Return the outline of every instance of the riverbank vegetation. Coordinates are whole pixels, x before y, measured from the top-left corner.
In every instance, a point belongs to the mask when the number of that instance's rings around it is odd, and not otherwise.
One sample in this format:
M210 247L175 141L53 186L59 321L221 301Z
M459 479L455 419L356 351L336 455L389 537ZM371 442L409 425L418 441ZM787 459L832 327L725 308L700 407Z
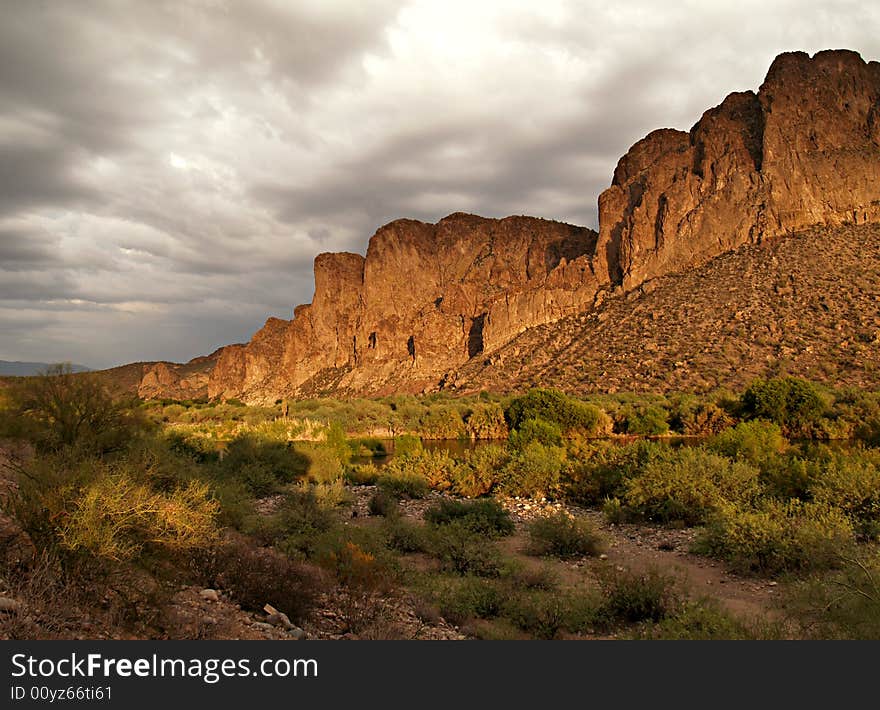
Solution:
M544 388L515 395L393 397L374 400L318 400L257 408L234 402L140 402L113 395L93 378L59 370L0 392L0 435L4 439L2 529L8 543L0 574L0 593L17 611L0 612L0 632L11 637L66 637L114 627L134 636L179 636L170 601L183 585L219 589L244 611L258 616L266 604L285 612L292 624L307 626L332 602L339 632L368 637L398 635L387 615L387 599L405 600L424 623L483 638L632 636L654 638L875 637L880 601L875 586L880 520L880 394L829 390L795 377L755 381L742 393L572 396ZM705 599L662 566L612 564L619 530L657 530L687 537L689 555L714 561L741 578L782 584L785 602L759 619L743 619L719 602ZM449 439L480 445L436 446L430 442Z

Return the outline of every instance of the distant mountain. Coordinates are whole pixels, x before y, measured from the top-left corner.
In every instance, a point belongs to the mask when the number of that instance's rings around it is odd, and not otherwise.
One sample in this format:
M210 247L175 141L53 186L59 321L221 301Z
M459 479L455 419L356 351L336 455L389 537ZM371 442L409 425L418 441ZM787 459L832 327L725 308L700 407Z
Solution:
M30 376L40 374L50 367L51 363L30 362L8 361L0 360L0 376ZM91 372L91 368L76 364L71 364L71 368L73 372Z

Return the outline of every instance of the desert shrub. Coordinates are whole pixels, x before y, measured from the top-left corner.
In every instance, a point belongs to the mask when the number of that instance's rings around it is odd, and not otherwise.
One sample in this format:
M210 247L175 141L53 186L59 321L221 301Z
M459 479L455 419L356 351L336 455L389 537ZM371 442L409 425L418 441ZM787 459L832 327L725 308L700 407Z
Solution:
M459 495L474 498L490 493L498 482L500 472L508 461L508 454L504 447L496 445L478 446L464 455L453 472L452 491Z
M458 439L467 437L467 428L457 407L453 406L435 405L421 416L418 429L422 436L429 439Z
M639 474L649 462L668 456L670 451L668 447L650 441L639 441L622 446L602 442L587 458L567 462L564 489L568 499L582 504L593 505L603 502L606 498L619 498L625 493L625 481Z
M500 615L504 606L507 595L505 591L497 581L479 577L468 576L451 584L444 585L439 594L438 604L440 612L445 619L453 624L462 625L470 619L493 619Z
M129 559L137 556L146 544L171 549L187 549L203 546L215 536L218 503L209 496L209 487L205 483L193 481L168 493L154 491L144 484L137 481L126 470L117 468L101 473L79 493L60 529L60 542L70 550L85 549L95 555L116 560Z
M730 504L721 505L711 516L701 537L695 546L695 550L725 559L737 570L770 574L784 572L805 572L835 567L853 543L854 533L852 523L840 510L823 505L792 500L787 502L767 499L757 509L742 509Z
M465 429L468 436L473 439L481 440L504 439L509 433L503 410L498 403L492 403L480 403L473 406L465 421Z
M332 573L338 582L348 588L371 593L387 588L391 582L388 569L381 558L372 550L367 549L356 541L339 536L332 535L325 538L316 557L321 565Z
M456 521L460 522L474 533L491 537L498 537L512 534L514 530L513 522L508 512L495 500L487 499L468 501L460 501L444 499L428 508L425 513L425 520L436 526L444 526Z
M428 480L423 476L412 473L397 473L390 471L381 473L377 480L378 487L387 494L398 499L405 498L417 499L425 497L429 490Z
M424 445L419 437L412 435L403 435L395 438L394 443L394 454L397 459L413 456L420 456L424 451Z
M344 506L350 505L354 497L346 487L341 478L328 483L321 482L313 483L301 482L295 487L302 491L311 494L320 506L326 509L332 510Z
M733 424L733 419L725 410L713 403L701 403L692 410L679 415L677 424L678 430L687 435L694 436L717 435Z
M540 419L527 419L521 423L518 428L511 431L508 442L511 449L522 450L529 444L535 442L545 446L560 447L563 442L562 431L557 424Z
M842 560L840 571L828 576L815 576L796 585L786 599L786 605L808 638L827 639L876 640L880 637L880 560L876 552L864 557L848 557Z
M640 475L627 479L623 501L629 512L647 519L662 522L681 521L688 525L702 524L709 514L726 501L748 502L758 494L758 470L744 462L733 461L698 448L684 447L671 452L668 456L656 459L646 464Z
M475 534L463 521L455 521L431 531L429 546L430 551L441 563L442 569L461 575L470 575L482 577L498 577L502 570L502 558L497 548L482 536Z
M243 465L238 469L237 476L248 490L251 495L259 498L268 496L275 492L279 486L279 482L274 473L264 465L258 462L252 462Z
M507 596L501 612L522 630L539 639L555 639L562 630L577 633L591 629L596 623L599 606L598 601L594 596L587 594L561 594L557 592L526 591Z
M628 434L642 436L663 436L669 432L668 412L661 407L653 405L638 405L625 410L624 432Z
M602 601L596 615L604 624L633 623L649 621L657 622L676 612L680 603L673 578L653 569L643 572L621 571L609 568L600 575L600 583L602 591Z
M251 547L244 542L230 542L211 552L204 583L226 591L245 608L254 611L261 611L266 603L270 604L289 616L294 623L301 623L312 609L324 584L316 570L303 563L291 560L284 555L269 549Z
M208 484L198 479L164 482L160 488L151 484L148 458L124 456L113 461L76 456L48 455L35 457L21 468L19 491L12 501L15 515L40 549L78 553L114 561L125 561L140 557L142 551L157 549L169 551L190 549L210 542L216 533L216 521L219 504L211 495Z
M347 467L345 474L345 480L352 485L374 485L378 479L380 474L380 469L371 463L366 464L357 464Z
M386 517L394 517L400 515L400 507L397 499L386 492L379 490L369 499L368 508L371 515Z
M383 526L383 532L385 536L387 546L391 549L402 553L425 552L429 546L429 541L425 531L421 526L406 519L402 516L386 516Z
M855 430L855 436L860 439L864 440L869 446L880 447L880 416L873 416L858 425Z
M323 437L323 446L316 448L330 451L341 467L344 467L350 461L352 454L352 449L349 444L345 430L342 424L337 421L331 421L324 432ZM338 475L342 475L340 470ZM335 474L335 467L333 470Z
M311 491L301 490L293 490L286 493L277 510L272 514L254 519L249 531L265 544L274 544L287 554L310 556L314 554L317 542L321 535L332 529L335 521L332 511L322 506Z
M868 537L876 537L880 532L880 456L873 452L848 451L844 452L825 450L815 463L818 469L809 486L809 492L814 500L818 503L838 508L855 522L860 533Z
M401 456L397 456L383 468L383 474L377 481L378 485L383 485L382 481L387 477L404 480L422 480L429 489L446 490L452 486L458 464L449 453L443 450L422 450ZM407 494L411 497L421 497L425 494L417 495Z
M200 436L188 436L178 431L164 431L163 438L168 449L178 456L190 459L197 463L215 462L219 460L219 450L216 442Z
M762 463L760 479L764 489L764 493L782 500L797 499L806 501L812 498L810 490L813 478L817 475L819 469L815 462L807 460L790 452L788 455L774 455L769 457Z
M549 555L562 558L599 555L603 546L601 538L588 521L572 517L563 511L551 516L537 518L528 527L530 554L541 555Z
M512 399L505 410L505 417L510 429L518 429L528 420L537 419L556 424L565 433L577 430L592 432L597 430L602 421L601 412L598 407L568 396L558 390L548 389L533 389L524 395Z
M308 472L310 462L308 457L302 452L284 442L262 440L249 435L239 435L229 443L222 467L233 476L244 466L258 464L273 475L281 483L288 483L303 478Z
M371 437L359 437L361 438L349 439L347 443L352 455L355 456L364 456L383 457L389 454L382 440Z
M533 441L521 449L512 453L500 476L503 489L509 494L538 497L555 494L559 486L562 469L565 462L565 450L560 447L545 446Z
M243 530L247 520L254 515L254 501L250 489L241 481L231 478L215 478L210 481L210 495L218 502L219 506L217 521L220 526L228 526L238 530Z
M303 452L309 461L308 470L309 480L316 483L331 483L341 479L343 474L343 463L339 456L339 451L334 447L322 445L311 447Z
M123 448L144 431L146 423L136 398L112 393L96 375L88 373L73 373L68 364L49 367L44 375L26 378L21 382L9 388L7 394L11 418L8 423L14 425L10 434L29 438L41 451L57 451L61 449L75 449L86 455L98 455Z
M602 511L605 518L608 522L614 525L624 524L630 520L627 511L618 497L609 497L604 500L602 506Z
M723 609L717 601L712 599L700 599L683 603L677 612L662 619L658 622L646 624L636 632L635 637L641 639L674 640L752 640L766 637L758 630L752 628Z
M742 422L716 436L708 443L708 448L717 453L732 459L744 460L760 468L770 459L785 451L788 445L778 424L757 419L752 421Z
M752 382L741 397L742 413L748 418L766 419L778 424L789 434L809 435L812 427L818 422L827 409L827 403L815 384L802 379L793 377L757 379Z

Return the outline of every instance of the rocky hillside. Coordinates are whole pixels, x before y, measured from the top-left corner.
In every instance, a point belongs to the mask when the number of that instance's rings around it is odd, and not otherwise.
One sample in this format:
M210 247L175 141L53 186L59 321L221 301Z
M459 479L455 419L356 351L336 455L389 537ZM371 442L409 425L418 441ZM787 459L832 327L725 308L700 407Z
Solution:
M794 236L744 246L685 273L660 277L631 292L611 296L596 310L527 331L486 358L475 358L451 377L448 386L457 391L510 390L548 383L574 392L619 391L699 391L719 387L740 388L756 376L785 373L804 376L839 386L880 387L880 225L817 228Z
M617 164L611 186L599 198L600 232L525 216L494 220L456 213L435 224L400 219L377 230L365 254L321 254L316 260L314 302L296 309L293 321L270 319L248 344L222 348L207 384L208 395L257 402L319 393L368 394L461 387L505 389L527 380L591 388L695 386L717 380L722 363L737 364L737 376L802 354L798 348L819 348L815 359L830 362L825 339L787 340L791 322L813 312L794 312L846 284L824 282L823 273L849 277L846 307L833 303L815 313L830 324L832 315L855 310L849 342L869 346L872 332L859 330L877 291L876 229L854 227L880 222L880 65L849 51L825 51L811 57L801 52L779 55L758 92L734 93L704 115L689 132L662 129L637 142ZM680 324L658 331L675 344L674 377L653 353L658 338L639 338L641 300L628 300L646 290L664 295L656 310ZM166 396L186 378L170 369L147 376L140 386L141 396ZM774 339L774 327L781 333L771 348L749 353L766 328ZM729 354L707 358L694 354L715 348L726 331ZM725 266L726 256L756 279L739 281ZM853 248L869 255L860 275L851 272ZM864 363L846 376L858 379L869 367ZM800 299L788 311L789 288ZM536 364L552 351L556 362ZM564 381L553 380L554 373L569 372ZM705 293L715 293L721 301L706 300ZM753 299L769 299L759 309Z

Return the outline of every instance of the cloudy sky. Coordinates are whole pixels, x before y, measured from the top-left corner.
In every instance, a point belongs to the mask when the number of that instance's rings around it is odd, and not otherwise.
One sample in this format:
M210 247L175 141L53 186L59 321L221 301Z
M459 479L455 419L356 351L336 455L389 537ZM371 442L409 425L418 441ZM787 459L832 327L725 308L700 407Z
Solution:
M75 361L95 368L150 359L186 360L224 344L247 340L269 315L290 318L293 305L312 299L312 258L321 251L363 251L376 227L402 215L432 221L459 210L491 216L530 214L596 227L596 195L607 186L619 155L651 129L667 126L686 129L730 91L757 88L777 52L850 47L867 59L880 59L880 5L861 1L609 2L483 0L234 0L149 1L3 0L0 27L0 360Z

